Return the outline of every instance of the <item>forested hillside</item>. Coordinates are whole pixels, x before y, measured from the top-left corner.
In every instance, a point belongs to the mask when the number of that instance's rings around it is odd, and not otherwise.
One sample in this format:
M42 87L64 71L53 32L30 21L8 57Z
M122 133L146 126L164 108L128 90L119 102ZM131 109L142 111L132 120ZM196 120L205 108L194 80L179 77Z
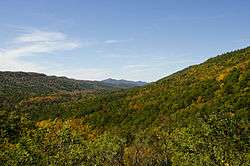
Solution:
M64 93L73 92L82 92L86 93L104 91L110 91L122 89L131 88L137 85L129 83L120 84L118 85L103 81L96 81L80 80L70 79L66 77L48 76L44 74L39 73L27 72L0 72L0 101L8 100L6 101L11 103L11 100L18 101L28 97L40 95L46 95L64 92Z
M176 166L185 165L216 165L227 166L250 165L250 134L249 130L250 104L250 47L243 49L231 52L212 58L201 64L192 66L155 82L142 87L126 90L91 93L58 93L47 95L37 95L12 103L1 103L0 122L1 126L0 165L136 165L172 165Z

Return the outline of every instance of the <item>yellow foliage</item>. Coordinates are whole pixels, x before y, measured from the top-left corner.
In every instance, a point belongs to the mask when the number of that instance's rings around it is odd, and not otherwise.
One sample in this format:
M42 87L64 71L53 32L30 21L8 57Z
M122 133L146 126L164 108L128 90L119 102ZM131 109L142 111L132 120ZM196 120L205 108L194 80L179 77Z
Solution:
M204 101L203 97L202 96L198 96L197 101L197 103L203 103Z
M233 70L232 66L231 68L228 68L223 71L216 79L218 81L224 81L225 77ZM243 71L245 71L250 62L250 60L247 61L242 63L240 63L235 67L238 69L242 72Z
M143 109L143 105L138 103L130 103L129 106L130 109L137 110L142 110Z
M217 78L217 81L224 81L224 80L228 73L224 73L220 74Z
M224 70L216 79L218 81L224 81L225 77L232 71L232 68L228 68Z
M39 96L41 97L36 97L30 98L30 102L40 102L53 101L59 97L53 96Z
M74 136L79 135L85 138L86 139L93 141L97 138L97 134L98 132L90 127L90 126L86 124L82 124L82 119L69 119L63 122L61 119L55 119L54 121L48 120L43 120L36 123L36 126L40 128L47 128L48 130L48 132L46 138L47 142L51 141L55 141L56 138L63 128L70 128L71 132L72 135Z
M38 121L36 124L37 127L42 128L48 128L52 126L50 125L52 125L50 120L41 120L43 121Z
M91 140L95 140L97 136L96 132L92 129L91 129L89 125L85 124L82 124L83 119L70 119L66 121L65 120L64 125L68 125L66 126L70 127L72 135L80 135L86 138L87 139Z

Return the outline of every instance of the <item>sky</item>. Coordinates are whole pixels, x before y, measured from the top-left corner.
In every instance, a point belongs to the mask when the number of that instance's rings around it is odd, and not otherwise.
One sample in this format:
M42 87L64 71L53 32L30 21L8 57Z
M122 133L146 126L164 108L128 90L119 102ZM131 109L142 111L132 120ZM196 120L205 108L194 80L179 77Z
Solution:
M250 0L244 0L122 0L9 0L0 0L0 71L19 71L36 72L84 80L101 80L109 78L148 81L155 81L159 79L186 67L203 62L209 58L228 51L246 47L250 45Z

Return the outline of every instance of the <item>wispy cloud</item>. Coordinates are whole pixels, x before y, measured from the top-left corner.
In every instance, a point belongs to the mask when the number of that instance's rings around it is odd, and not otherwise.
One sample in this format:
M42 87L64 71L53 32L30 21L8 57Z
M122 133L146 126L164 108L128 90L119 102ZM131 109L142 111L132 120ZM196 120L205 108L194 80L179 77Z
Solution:
M134 40L132 39L126 39L122 40L112 39L108 39L110 40L106 40L102 43L107 44L115 44L127 42Z
M4 48L0 48L0 70L5 71L28 71L45 73L50 75L54 75L67 76L73 78L79 79L83 79L100 80L109 77L108 73L110 72L104 69L92 68L81 68L83 67L75 68L71 68L63 66L60 64L56 64L52 62L31 62L27 61L24 57L34 57L38 55L49 55L56 52L60 51L64 51L73 50L82 47L87 47L91 46L96 45L96 42L86 40L81 42L74 40L69 37L64 33L55 31L41 30L39 29L18 27L17 32L20 34L18 35L8 42L8 46Z
M31 64L27 62L20 60L20 57L29 56L36 56L37 54L44 53L49 54L58 51L66 50L70 50L78 48L81 46L81 43L77 41L71 39L65 34L61 32L41 31L43 30L33 29L25 29L27 30L23 33L17 36L11 41L10 42L8 47L6 48L0 48L0 61L1 69L9 70L16 69L22 70L26 65L31 66Z
M37 53L51 53L55 51L66 50L70 50L81 47L80 46L80 42L69 39L66 35L66 34L59 32L54 32L37 30L33 30L29 32L18 36L13 40L13 46L10 48L5 49L4 54L3 52L2 56L19 56L34 55Z

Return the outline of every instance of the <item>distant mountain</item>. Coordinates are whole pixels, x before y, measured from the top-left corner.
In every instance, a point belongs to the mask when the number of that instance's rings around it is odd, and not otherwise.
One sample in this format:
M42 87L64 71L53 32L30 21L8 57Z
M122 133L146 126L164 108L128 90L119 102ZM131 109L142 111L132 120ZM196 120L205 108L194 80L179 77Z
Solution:
M110 90L116 88L111 84L109 84L98 81L92 81L80 80L70 79L66 77L48 76L44 74L29 72L8 72L10 71L2 72L0 70L0 97L3 96L12 96L14 95L21 98L24 96L28 96L46 94L54 93L59 92L85 91L88 90L88 91L105 90Z
M0 71L0 101L8 100L11 98L16 100L20 100L26 97L32 96L43 95L47 95L56 93L61 92L74 92L79 91L91 93L94 92L107 91L111 91L130 88L145 85L145 82L140 81L136 82L123 80L119 80L109 79L101 81L78 80L72 79L66 77L50 76L41 73L27 72L20 72Z
M143 86L147 84L146 82L138 81L133 81L123 80L125 79L118 80L110 78L107 79L100 82L111 84L117 87L122 87L120 88L128 87L126 88L132 87L136 87Z

